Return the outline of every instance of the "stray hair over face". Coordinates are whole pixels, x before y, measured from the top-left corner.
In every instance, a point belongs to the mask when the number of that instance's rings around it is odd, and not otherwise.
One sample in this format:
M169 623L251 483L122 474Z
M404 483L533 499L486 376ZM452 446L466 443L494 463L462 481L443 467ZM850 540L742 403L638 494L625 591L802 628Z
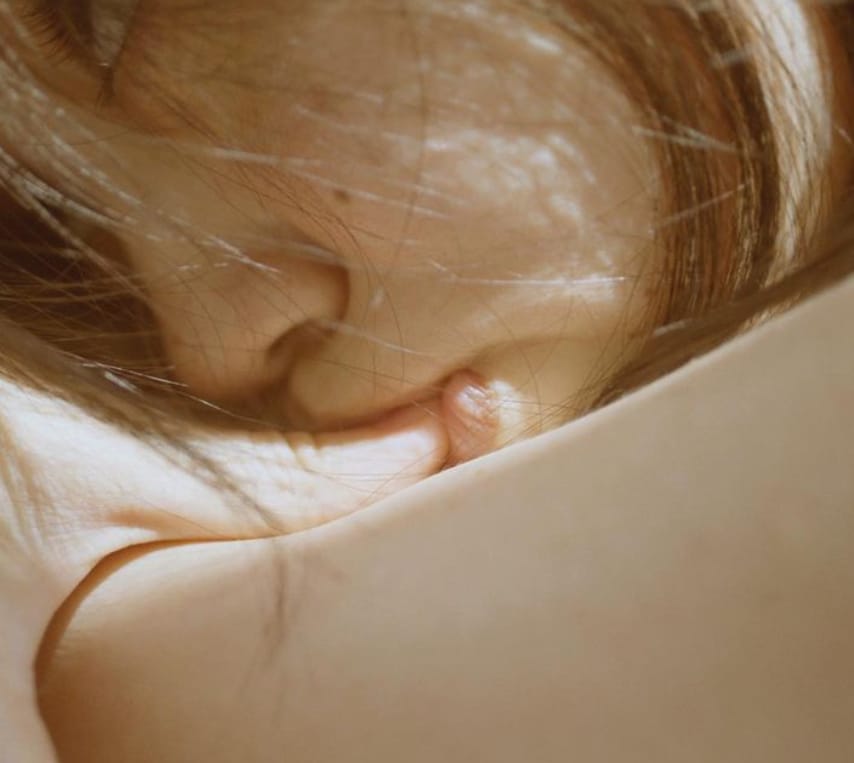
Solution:
M851 168L849 142L851 5L741 0L660 3L617 0L494 0L396 3L364 2L244 4L140 2L49 3L1 1L3 114L0 124L1 303L5 376L60 396L184 458L194 453L181 439L183 422L224 410L229 427L252 421L335 426L422 398L484 342L482 373L501 366L500 352L533 358L554 338L529 304L565 304L567 326L587 312L596 330L571 329L576 379L564 388L566 400L543 402L507 439L559 423L647 383L850 271L848 192ZM568 91L560 75L531 87L532 73L547 65L557 72L599 71L614 93L600 96L616 116L591 128L579 104L566 104L574 142L602 156L563 174L535 164L563 127L543 130ZM635 151L620 170L639 178L636 198L627 200L620 234L613 209L597 229L586 217L572 232L555 210L571 207L559 184L587 171L589 208L599 213L615 164L605 143L615 137ZM545 272L581 285L605 274L620 295L611 313L552 288ZM487 103L452 103L477 67L472 93L499 92L520 123L482 124ZM287 341L267 341L278 330L256 306L289 298L292 284L311 290L285 321ZM200 334L187 305L219 322L218 347L189 348L187 333ZM287 266L267 258L270 245L233 232L249 217L270 241L288 238ZM610 264L589 272L571 258L593 240L576 231L593 231ZM489 158L526 161L532 196ZM530 33L524 60L499 60L493 50L515 50L518 27ZM302 353L311 361L295 367L284 403L269 392ZM124 159L151 155L173 175L150 175ZM323 68L356 49L346 77ZM512 280L535 255L550 263ZM504 184L500 201L478 208L479 200ZM225 202L216 218L205 211L206 198ZM220 54L214 66L206 52L213 39ZM249 323L252 330L230 334L230 323ZM430 283L445 283L432 302L427 296ZM476 238L478 219L495 237ZM430 267L414 274L419 250ZM443 345L440 328L460 329ZM53 64L35 64L48 51Z

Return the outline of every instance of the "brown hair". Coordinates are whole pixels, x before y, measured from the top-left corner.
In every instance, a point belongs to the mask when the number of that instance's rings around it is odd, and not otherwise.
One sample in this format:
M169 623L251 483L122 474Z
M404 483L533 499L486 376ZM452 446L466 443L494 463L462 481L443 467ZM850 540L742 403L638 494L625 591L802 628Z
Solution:
M787 200L798 193L786 183L795 152L802 151L810 133L798 135L798 124L787 142L782 140L771 107L774 86L796 88L797 75L769 50L763 55L759 46L768 35L759 21L745 17L734 3L706 4L701 10L692 2L645 6L629 17L623 2L580 3L588 20L582 39L601 41L602 56L632 89L636 99L647 104L648 130L666 139L659 142L659 160L667 172L666 225L659 242L670 262L665 269L663 299L643 348L606 381L597 405L608 403L704 354L748 326L842 278L854 269L854 253L844 245L850 239L851 207L846 191L850 170L829 186L814 183L805 190L806 204L787 211ZM850 71L854 39L852 6L846 3L806 9L834 36L837 49L828 54L842 57ZM828 83L835 97L832 118L839 133L839 164L851 167L850 142L845 131L850 82ZM727 143L715 146L711 135L728 135ZM807 99L795 107L805 114L813 107ZM771 63L775 69L769 78L761 69ZM666 39L679 40L679 45L666 45Z
M665 259L642 347L617 367L605 369L596 386L597 405L608 402L709 350L776 309L792 303L854 270L854 248L849 246L852 215L841 191L850 179L843 177L836 188L820 184L796 195L809 203L793 205L786 175L796 153L807 154L799 138L787 143L782 136L797 125L779 126L773 91L792 92L798 79L763 41L769 36L761 19L747 17L737 2L697 3L692 0L626 3L621 0L519 0L543 14L606 65L639 108L640 124L626 126L653 147L662 173L657 244ZM69 189L52 189L13 157L12 146L0 151L0 187L5 186L5 198L0 198L0 318L4 346L1 373L12 380L55 394L180 456L195 456L180 439L182 415L191 415L189 401L174 390L158 360L156 333L144 299L119 258L100 256L118 249L111 235L111 216L86 208ZM807 9L836 34L839 50L832 55L849 56L853 11L846 3ZM40 92L35 82L20 84L28 73L9 46L0 54L0 79L18 83L6 93ZM848 98L847 82L834 84L840 104ZM89 233L80 236L75 220L84 220ZM833 119L846 123L847 115L838 107ZM137 353L141 340L151 352Z

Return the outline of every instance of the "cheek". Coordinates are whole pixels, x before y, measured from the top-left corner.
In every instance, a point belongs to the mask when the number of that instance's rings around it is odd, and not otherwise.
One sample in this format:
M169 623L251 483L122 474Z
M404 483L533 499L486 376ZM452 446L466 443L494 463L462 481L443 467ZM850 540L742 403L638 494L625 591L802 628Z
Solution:
M481 33L478 48L445 49L439 41L456 37L437 34L426 69L436 75L425 82L421 110L405 133L378 120L380 128L338 129L317 116L316 141L303 143L319 182L351 191L349 203L335 208L352 238L341 245L353 264L349 309L343 321L348 329L299 361L290 378L289 394L316 422L337 422L423 397L455 369L471 366L496 383L516 433L531 423L530 411L549 412L539 418L543 427L571 409L562 404L592 379L594 357L606 363L626 347L630 334L639 327L657 262L651 234L657 185L655 163L630 128L636 116L618 88L595 63L554 35L548 39L560 53L554 55L539 36L522 44L509 29L496 26L488 47Z

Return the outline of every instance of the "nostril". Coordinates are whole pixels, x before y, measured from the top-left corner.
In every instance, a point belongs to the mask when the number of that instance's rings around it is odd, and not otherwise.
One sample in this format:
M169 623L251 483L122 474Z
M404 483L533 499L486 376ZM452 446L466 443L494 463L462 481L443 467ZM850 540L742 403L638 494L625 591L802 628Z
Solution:
M287 376L296 356L307 347L323 341L330 326L340 319L346 307L348 283L344 268L285 254L267 253L248 262L229 263L226 267L207 267L194 271L192 278L150 290L152 307L160 323L164 348L177 381L185 383L190 393L218 403L236 404L265 395L279 384L284 391Z
M272 342L266 350L267 362L280 368L289 369L297 355L303 350L309 347L314 346L328 338L332 331L328 322L320 323L314 319L310 319L295 326Z
M288 376L298 357L325 342L334 332L331 320L309 319L295 326L277 338L267 347L264 362L269 370L268 376L272 377L272 383L276 388L269 391L274 395L281 396L286 389Z

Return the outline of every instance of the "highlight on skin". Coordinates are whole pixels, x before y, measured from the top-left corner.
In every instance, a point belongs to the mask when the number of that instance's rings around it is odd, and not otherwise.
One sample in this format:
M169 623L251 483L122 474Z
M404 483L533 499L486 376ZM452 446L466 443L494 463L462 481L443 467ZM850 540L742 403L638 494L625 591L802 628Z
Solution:
M655 379L852 270L850 192L851 6L847 3L745 0L651 2L620 0L396 0L92 1L0 0L0 215L1 435L4 539L13 539L3 565L23 574L27 613L37 611L15 662L0 650L0 684L15 666L23 699L13 708L42 733L30 665L52 614L105 558L140 544L264 537L314 528L452 466L576 417Z
M565 421L657 375L737 330L741 323L722 318L703 340L688 335L733 302L795 272L841 190L848 165L840 147L838 93L847 83L839 31L847 10L797 2L646 3L506 0L385 2L167 3L94 3L86 23L77 3L59 4L63 50L45 36L45 4L4 1L2 77L10 105L1 127L10 242L2 279L14 369L168 448L183 450L180 421L204 417L219 426L322 430L369 423L404 405L435 406L450 380L472 372L488 395L495 436L467 449L470 458Z
M602 147L628 144L622 124L632 116L620 91L602 104L606 125L574 114L573 102L594 97L579 74L593 64L583 56L576 64L564 57L563 35L531 14L530 40L517 38L515 16L496 15L490 38L477 39L483 11L479 4L438 6L412 18L386 13L383 4L313 6L303 17L256 5L242 12L255 32L253 54L270 63L261 86L245 74L256 70L240 58L223 63L216 78L190 90L170 72L191 70L213 51L187 56L191 41L171 41L158 27L183 28L168 6L141 16L123 55L135 64L127 75L117 72L112 85L122 109L145 126L142 133L111 139L108 150L117 156L136 197L156 187L160 219L190 231L165 231L154 251L149 238L126 233L122 242L154 312L173 376L198 397L245 409L262 418L310 428L338 426L434 396L450 373L467 367L504 384L507 428L527 429L534 418L563 420L562 410L615 330L645 264L635 251L650 225L650 198L641 179L651 175L642 144L615 162ZM226 45L231 28L221 19L209 21L206 46ZM533 83L556 70L566 97L537 93ZM286 32L297 40L284 63L265 53ZM391 81L384 60L367 55L386 39L402 40L396 47L380 46L397 61ZM497 49L512 52L506 73L490 74ZM196 154L176 165L173 144L192 145ZM363 46L333 44L337 34L364 40ZM147 36L159 40L156 59L143 49ZM420 66L432 74L410 96ZM244 108L256 115L251 123L234 121ZM150 137L168 123L169 142ZM199 122L216 130L215 141L200 133ZM353 90L360 98L322 95ZM192 234L204 226L207 245ZM173 51L190 61L169 62ZM299 80L297 92L280 83ZM421 49L408 39L420 35Z

